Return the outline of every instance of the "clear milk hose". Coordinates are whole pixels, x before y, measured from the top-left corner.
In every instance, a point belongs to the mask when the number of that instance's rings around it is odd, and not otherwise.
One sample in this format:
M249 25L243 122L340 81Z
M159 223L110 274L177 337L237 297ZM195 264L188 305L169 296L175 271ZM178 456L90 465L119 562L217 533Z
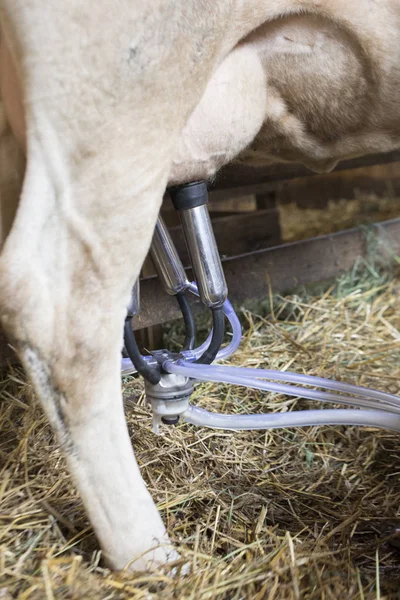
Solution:
M188 423L214 428L241 430L322 425L356 425L377 427L400 431L400 397L389 393L319 377L282 371L211 365L192 364L207 348L211 339L211 332L206 341L194 350L182 352L183 359L176 361L169 360L163 365L167 372L192 378L196 380L220 382L254 388L270 392L325 402L357 406L363 410L345 409L313 410L278 413L239 415L227 415L209 412L191 405L182 416ZM241 340L241 327L240 322L230 302L226 299L223 308L232 330L232 337L230 343L218 352L216 360L226 359L237 349ZM121 370L124 375L135 371L130 359L124 357L121 361ZM193 282L189 289L194 294L198 295L197 285ZM313 386L330 391L314 390L301 386ZM151 361L153 357L143 357Z

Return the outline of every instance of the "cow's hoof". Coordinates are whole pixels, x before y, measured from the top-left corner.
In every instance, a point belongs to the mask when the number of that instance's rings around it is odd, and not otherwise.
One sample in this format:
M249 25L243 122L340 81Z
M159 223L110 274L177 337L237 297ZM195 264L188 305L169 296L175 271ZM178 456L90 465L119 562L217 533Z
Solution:
M138 551L134 553L130 560L124 560L122 556L117 557L113 557L104 552L104 558L106 563L112 570L121 571L150 572L158 571L164 569L169 572L178 572L182 570L181 559L180 555L170 542L165 542L161 545L155 546L151 549L143 552Z

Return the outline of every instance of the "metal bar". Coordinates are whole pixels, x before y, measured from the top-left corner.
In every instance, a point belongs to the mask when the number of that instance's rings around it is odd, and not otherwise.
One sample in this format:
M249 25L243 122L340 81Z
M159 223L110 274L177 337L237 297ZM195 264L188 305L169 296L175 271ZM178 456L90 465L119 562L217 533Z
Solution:
M156 224L150 249L150 254L157 272L163 283L164 288L167 293L171 295L175 295L187 289L189 284L187 281L185 272L179 256L168 230L160 214Z
M220 217L211 220L215 237L221 257L225 256L230 257L260 249L278 245L281 241L280 233L279 212L275 209L269 209L265 210L259 210L248 213L237 213L233 215ZM184 265L190 265L190 261L183 233L181 226L170 228L170 234L180 257Z
M314 283L336 277L352 268L358 257L366 257L368 251L365 234L362 229L356 228L328 235L266 249L224 260L223 264L231 301L240 302L249 299L261 299L267 297L269 291L268 287L269 281L273 292L285 292L299 285ZM141 281L141 313L134 318L134 329L147 327L181 317L176 304L163 290L158 278L152 277ZM376 235L381 242L379 252L400 255L400 218L373 225ZM198 300L193 302L194 311L204 309Z
M211 308L217 308L222 306L227 297L227 288L221 262L221 260L209 214L207 205L202 205L186 210L180 210L180 216L183 230L200 296L203 302Z

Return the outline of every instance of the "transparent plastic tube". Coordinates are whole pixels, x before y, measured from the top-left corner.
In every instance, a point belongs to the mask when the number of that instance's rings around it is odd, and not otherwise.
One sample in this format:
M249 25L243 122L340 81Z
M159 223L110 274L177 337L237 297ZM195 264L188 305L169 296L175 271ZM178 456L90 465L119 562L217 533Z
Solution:
M222 348L218 353L215 360L220 360L225 359L232 355L237 349L241 341L242 331L240 322L232 305L229 300L226 300L223 307L225 316L228 318L230 325L232 329L232 338L228 345Z
M215 360L221 360L227 358L236 351L240 343L242 334L241 325L232 305L229 300L226 300L223 305L224 314L228 319L232 329L232 338L228 345L222 348L218 353ZM212 333L211 331L206 340L198 347L190 351L185 351L181 354L189 361L193 361L200 357L208 347L211 341ZM193 281L189 287L189 291L197 296L199 295L197 286Z
M326 425L353 425L387 429L400 432L400 417L386 412L351 409L344 409L312 410L283 413L236 415L226 415L209 412L197 407L191 406L181 415L185 421L194 425L217 429L234 430L253 430Z
M123 374L127 374L131 372L136 372L136 370L133 364L129 358L121 358L121 373Z
M392 401L379 402L371 399L366 396L360 398L345 396L338 394L277 383L264 381L252 377L252 371L251 369L248 376L236 375L236 368L208 365L195 365L180 361L174 362L170 361L166 361L164 367L168 372L191 377L198 380L220 382L258 389L271 392L283 394L294 397L302 397L307 399L338 404L342 404L361 407L376 410L384 410L393 413L400 414L400 398L396 401Z
M214 365L211 366L218 371L222 376L223 372L247 379L268 379L278 381L293 383L297 383L301 385L311 385L317 387L322 387L340 392L364 397L386 403L389 405L400 406L400 396L364 387L319 377L281 371L236 367L225 367ZM197 369L201 365L189 365Z
M334 390L343 393L358 395L384 402L391 402L400 403L400 396L364 387L315 376L294 373L282 371L241 367L228 367L238 376L267 379L289 383L297 383L301 385L311 385L317 387L321 387Z

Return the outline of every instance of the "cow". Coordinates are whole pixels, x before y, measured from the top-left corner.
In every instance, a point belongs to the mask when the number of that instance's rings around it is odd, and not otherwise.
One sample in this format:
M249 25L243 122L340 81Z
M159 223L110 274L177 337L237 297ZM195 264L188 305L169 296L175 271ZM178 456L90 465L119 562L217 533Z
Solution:
M221 166L234 159L253 164L277 161L296 161L318 171L330 171L339 159L400 147L400 0L157 0L101 0L95 3L84 0L1 0L1 91L5 113L2 125L5 135L11 131L20 148L11 146L24 175L22 191L15 204L4 192L1 196L2 232L0 263L0 322L23 363L65 454L67 463L108 563L114 568L155 569L179 558L138 470L125 422L121 392L120 361L123 325L132 287L148 250L166 186L213 177Z

